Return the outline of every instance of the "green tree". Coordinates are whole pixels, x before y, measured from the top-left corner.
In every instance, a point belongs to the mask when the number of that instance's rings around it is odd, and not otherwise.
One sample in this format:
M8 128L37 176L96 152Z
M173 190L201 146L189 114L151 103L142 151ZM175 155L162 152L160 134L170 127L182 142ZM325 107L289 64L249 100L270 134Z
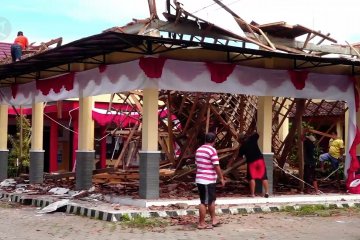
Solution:
M28 169L30 164L30 155L31 133L31 127L29 119L26 118L26 115L21 115L16 117L16 125L17 131L15 135L8 135L8 139L10 143L11 147L9 154L9 176L17 176L21 173L28 173Z

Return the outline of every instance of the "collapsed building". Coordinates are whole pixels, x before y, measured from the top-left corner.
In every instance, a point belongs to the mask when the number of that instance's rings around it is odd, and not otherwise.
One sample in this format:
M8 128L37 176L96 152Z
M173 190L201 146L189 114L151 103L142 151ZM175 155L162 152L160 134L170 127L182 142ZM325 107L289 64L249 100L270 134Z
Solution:
M139 187L140 198L155 198L159 196L159 176L182 180L194 173L194 151L201 142L205 132L212 131L217 133L216 146L224 169L228 160L236 157L239 146L237 137L240 132L249 132L256 128L262 133L259 144L265 156L270 183L272 184L274 169L283 168L296 146L298 172L301 179L303 165L300 140L303 119L310 115L313 129L323 129L322 137L335 128L342 133L347 145L346 170L351 164L352 157L349 152L356 136L356 91L358 86L359 52L357 45L337 45L335 39L326 34L298 25L290 25L284 22L264 24L248 23L219 1L214 1L232 15L246 36L240 36L204 20L185 10L179 2L167 3L166 21L161 21L157 14L155 1L149 0L150 18L135 20L125 26L107 29L102 33L72 42L61 46L61 39L52 40L30 51L20 62L10 63L8 57L0 61L1 110L0 119L2 126L8 123L9 106L32 105L32 132L30 156L30 183L43 183L44 162L48 164L48 172L57 172L58 168L59 137L72 142L67 146L68 162L65 172L75 169L76 189L88 189L93 182L119 184L125 188L131 186ZM74 133L64 136L55 131L58 121L70 121L63 118L68 98L79 98L78 112L70 128ZM97 120L92 96L110 93L109 103ZM1 143L2 178L6 177L7 153L7 130L0 131ZM94 161L99 150L99 167L109 166L120 171L93 176ZM43 132L45 120L50 127L50 144L48 153L44 153ZM111 137L111 161L106 160L106 135ZM98 126L99 149L95 150L94 119ZM224 171L235 175L240 163ZM53 109L53 116L46 113L46 107ZM321 115L327 117L321 121L313 121ZM295 40L304 35L305 41ZM335 53L342 57L330 57ZM117 156L112 156L117 147ZM328 116L335 116L330 122ZM56 47L48 48L56 43Z

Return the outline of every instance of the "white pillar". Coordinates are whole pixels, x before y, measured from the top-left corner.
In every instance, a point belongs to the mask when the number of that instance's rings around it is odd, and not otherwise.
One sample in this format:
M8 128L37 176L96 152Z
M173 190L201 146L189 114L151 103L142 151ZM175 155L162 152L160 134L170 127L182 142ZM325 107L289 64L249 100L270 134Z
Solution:
M260 149L263 153L266 166L269 186L269 192L272 193L273 191L273 152L271 151L272 147L272 96L265 96L263 97L259 97L258 101L257 118L257 130L260 136L258 144ZM256 190L257 192L261 191L261 183L257 182L256 185Z
M0 181L6 179L8 175L7 173L8 171L8 150L7 146L8 134L8 105L2 104L0 104Z
M44 104L41 102L32 104L32 110L31 134L31 139L30 162L30 166L29 173L30 183L43 183L44 163L43 137L44 117Z
M139 193L141 198L148 199L153 199L159 197L159 174L160 152L158 148L158 90L157 89L143 89L143 103L142 136L142 150L140 153L140 189Z
M92 172L94 168L95 153L94 148L94 123L92 119L92 111L94 103L93 101L93 97L85 97L79 99L79 107L78 148L76 152L76 163L75 167L76 179L76 190L84 190L89 189L92 185Z

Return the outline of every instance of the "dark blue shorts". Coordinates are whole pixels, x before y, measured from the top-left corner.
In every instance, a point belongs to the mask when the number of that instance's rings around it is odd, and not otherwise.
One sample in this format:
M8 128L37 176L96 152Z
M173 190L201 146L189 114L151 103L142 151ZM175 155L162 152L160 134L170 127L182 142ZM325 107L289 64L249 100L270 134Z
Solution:
M335 158L328 153L324 153L319 156L319 160L320 162L329 161L331 163L332 169L333 171L337 169L339 166L339 160Z
M198 190L201 204L209 205L213 203L216 199L216 183L208 184L201 184L197 183Z
M16 44L12 44L11 47L11 51L12 61L15 62L17 60L21 60L22 53L22 49L20 45Z

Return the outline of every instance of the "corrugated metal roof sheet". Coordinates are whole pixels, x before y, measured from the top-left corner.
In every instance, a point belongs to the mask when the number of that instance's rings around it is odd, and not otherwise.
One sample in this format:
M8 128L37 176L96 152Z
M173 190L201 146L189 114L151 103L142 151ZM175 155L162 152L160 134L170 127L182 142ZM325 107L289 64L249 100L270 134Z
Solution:
M11 43L6 43L0 42L0 59L7 57L5 56L10 56L11 54L10 49Z

